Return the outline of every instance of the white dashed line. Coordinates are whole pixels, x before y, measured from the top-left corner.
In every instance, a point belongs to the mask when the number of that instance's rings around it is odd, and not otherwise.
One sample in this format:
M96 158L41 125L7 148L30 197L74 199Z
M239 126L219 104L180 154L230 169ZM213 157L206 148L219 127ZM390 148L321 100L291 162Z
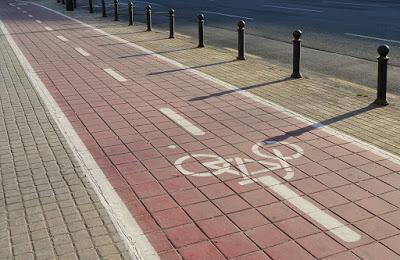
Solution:
M40 24L42 24L42 21L36 19L35 21Z
M301 8L288 7L273 5L264 5L264 7L268 7L280 9L291 10L298 11L315 12L321 13L324 11L320 10L309 9Z
M24 10L21 12L24 13L24 14L28 12Z
M160 111L165 115L172 120L177 124L193 135L197 136L199 135L203 135L206 133L205 132L196 126L177 113L172 110L168 108L161 108Z
M247 17L230 14L227 14L223 13L215 12L203 10L200 11L203 13L205 13L218 15L222 16L235 18L239 18L247 20L254 20L254 18Z
M33 18L33 15L29 14L28 17Z
M103 70L115 79L120 82L125 82L128 80L122 76L113 70L113 69L108 68Z
M76 48L74 49L82 55L86 57L91 56L90 54L83 49L81 48Z
M21 8L20 7L16 7L16 9L20 10Z
M350 33L345 33L345 35L350 36L362 38L376 40L387 42L398 43L400 43L400 41L387 39L375 37L363 35L356 34Z
M62 41L66 42L69 41L68 39L63 36L60 35L56 37L58 38Z
M315 221L324 227L335 235L341 239L346 242L355 242L361 239L360 235L343 224L336 219L320 209L310 202L299 195L283 184L278 180L271 176L264 176L257 179L259 181L269 188L285 200L306 214Z
M46 26L44 28L49 31L53 31L54 30L50 27Z

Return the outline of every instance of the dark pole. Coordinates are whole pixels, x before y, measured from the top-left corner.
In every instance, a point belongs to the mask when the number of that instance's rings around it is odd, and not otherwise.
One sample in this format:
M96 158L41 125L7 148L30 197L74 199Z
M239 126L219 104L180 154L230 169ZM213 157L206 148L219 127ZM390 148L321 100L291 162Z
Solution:
M93 13L93 1L91 0L89 0L89 12L92 13Z
M152 23L151 18L152 20L151 13L151 5L147 5L146 8L147 25L147 31L152 31Z
M107 17L106 11L106 7L105 0L102 0L101 4L102 2L102 15L103 17Z
M381 106L385 106L389 104L388 103L386 99L387 83L387 66L389 58L387 56L389 52L389 46L387 45L381 45L383 46L379 46L377 50L379 54L379 57L377 58L378 62L378 72L377 93L377 97L373 104L376 104Z
M130 26L133 25L133 5L132 1L129 1L128 5L129 17L129 24Z
M245 60L244 52L245 48L244 30L245 22L241 20L241 21L238 22L238 55L237 59L240 60Z
M170 31L169 38L174 38L175 30L175 11L174 9L170 9L169 14L169 27Z
M299 30L297 30L293 32L294 39L293 40L293 72L291 76L293 78L302 78L301 73L300 75L300 70L301 50L301 40L300 38L302 34L303 33Z
M198 48L203 48L204 46L204 16L205 15L201 14L199 15L198 16L198 25L199 41Z
M73 11L74 10L73 1L74 0L66 0L66 10L69 11Z
M118 8L119 4L118 0L114 0L114 21L118 21Z
M73 0L74 8L78 7L77 6L77 0Z
M65 4L65 0L62 0L62 4Z
M60 3L60 0L57 0L57 3Z

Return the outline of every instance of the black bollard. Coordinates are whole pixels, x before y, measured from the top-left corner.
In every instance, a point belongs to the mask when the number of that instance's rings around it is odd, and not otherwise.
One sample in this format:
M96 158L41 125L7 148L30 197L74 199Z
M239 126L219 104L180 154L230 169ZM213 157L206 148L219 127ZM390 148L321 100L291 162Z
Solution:
M60 3L60 0L57 0L57 3Z
M62 0L62 4L65 4L65 0Z
M74 8L78 7L77 6L77 0L73 0Z
M66 0L66 10L69 11L73 11L74 9L73 0Z
M105 0L102 0L101 4L102 2L102 17L107 17L106 11L106 7Z
M147 5L146 8L147 27L147 31L152 31L152 24L151 9L151 5Z
M129 25L132 26L133 24L133 5L132 1L129 1L128 5L129 21Z
M118 0L114 0L114 21L118 21L119 20L118 17L118 12L119 2Z
M294 39L293 40L293 72L291 76L291 78L302 78L301 73L300 75L300 70L301 50L301 41L300 36L301 38L302 32L299 30L297 30L293 32Z
M238 55L237 59L240 60L245 60L244 51L245 53L245 41L244 36L245 38L244 31L245 22L241 20L241 21L238 22Z
M198 48L202 48L205 47L204 42L204 16L205 15L202 14L198 15L198 25L199 41Z
M169 32L170 30L169 38L174 38L175 30L175 11L174 9L170 9L169 14Z
M377 93L377 97L373 104L376 104L381 106L385 106L389 104L388 103L386 99L387 85L387 68L389 57L387 57L387 56L389 52L389 46L387 45L381 45L383 46L379 46L377 50L379 54L379 57L377 58L378 62L378 72Z
M93 1L91 0L89 0L89 12L92 13L93 13Z

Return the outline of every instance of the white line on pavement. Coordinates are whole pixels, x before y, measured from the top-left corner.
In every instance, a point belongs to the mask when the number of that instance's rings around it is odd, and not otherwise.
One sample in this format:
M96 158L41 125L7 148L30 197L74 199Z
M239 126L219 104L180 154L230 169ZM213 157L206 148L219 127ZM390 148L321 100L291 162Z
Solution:
M88 52L81 48L76 48L74 49L82 55L86 57L91 56Z
M16 7L16 9L20 10L21 8L20 7Z
M35 88L66 139L80 165L83 172L89 181L109 215L114 225L128 249L132 259L160 260L159 257L142 230L124 203L118 195L97 163L86 146L80 138L67 118L44 84L34 70L24 55L15 42L2 21L0 19L0 27L22 66L27 74L32 84Z
M128 80L126 79L121 75L114 71L113 69L108 68L103 70L106 72L115 79L120 82L125 82Z
M280 9L293 10L298 11L315 12L321 13L324 11L320 10L309 9L301 8L288 7L273 5L263 5L264 7L268 7Z
M47 26L44 27L44 28L49 31L53 31L53 29L51 27Z
M41 21L37 19L35 21L40 24L42 24L42 21Z
M22 13L27 13L27 11L23 10Z
M28 17L33 18L33 15L29 14Z
M356 37L368 39L370 39L382 41L396 43L400 43L400 41L387 39L375 37L363 35L356 34L350 33L345 33L345 35Z
M349 2L345 2L329 1L322 1L325 3L332 4L349 5L357 6L374 7L387 7L382 5L368 4L364 4Z
M70 41L68 39L63 36L60 35L56 37L65 42Z
M196 126L194 125L183 117L171 109L167 108L161 108L160 111L165 115L183 128L188 132L196 136L205 134L205 132Z
M300 196L275 178L271 176L264 176L257 179L285 200L291 204L310 217L319 224L326 228L329 231L341 239L346 242L355 242L361 239L360 235L343 224L336 219L320 209L307 200Z
M201 10L202 13L214 14L217 15L224 16L228 17L239 18L247 20L254 20L254 18L247 17L243 16L234 15L232 14L228 14L216 12L211 11Z

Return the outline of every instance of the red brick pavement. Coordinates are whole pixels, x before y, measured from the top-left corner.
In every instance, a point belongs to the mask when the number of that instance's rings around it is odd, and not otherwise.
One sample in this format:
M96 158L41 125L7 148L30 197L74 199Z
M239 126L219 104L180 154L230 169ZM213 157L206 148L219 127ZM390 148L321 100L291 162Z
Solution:
M214 95L226 91L224 87L205 78L109 38L94 30L33 5L22 6L19 10L3 1L0 5L1 18L26 57L72 124L162 259L311 259L315 258L340 259L400 259L400 220L399 165L359 146L322 130L312 128L290 115L237 93ZM170 108L204 131L205 135L192 135L161 112L160 108ZM109 67L128 80L120 83L103 70ZM82 48L92 56L85 56L75 51L77 47ZM253 173L248 180L241 172ZM58 39L59 34L66 37L68 42ZM271 140L282 141L277 143L266 143ZM269 168L270 172L256 173ZM46 30L45 26L52 27L52 31ZM43 23L38 23L33 19L40 19ZM195 97L207 97L196 101ZM341 225L335 226L332 219ZM204 177L192 173L202 173Z

